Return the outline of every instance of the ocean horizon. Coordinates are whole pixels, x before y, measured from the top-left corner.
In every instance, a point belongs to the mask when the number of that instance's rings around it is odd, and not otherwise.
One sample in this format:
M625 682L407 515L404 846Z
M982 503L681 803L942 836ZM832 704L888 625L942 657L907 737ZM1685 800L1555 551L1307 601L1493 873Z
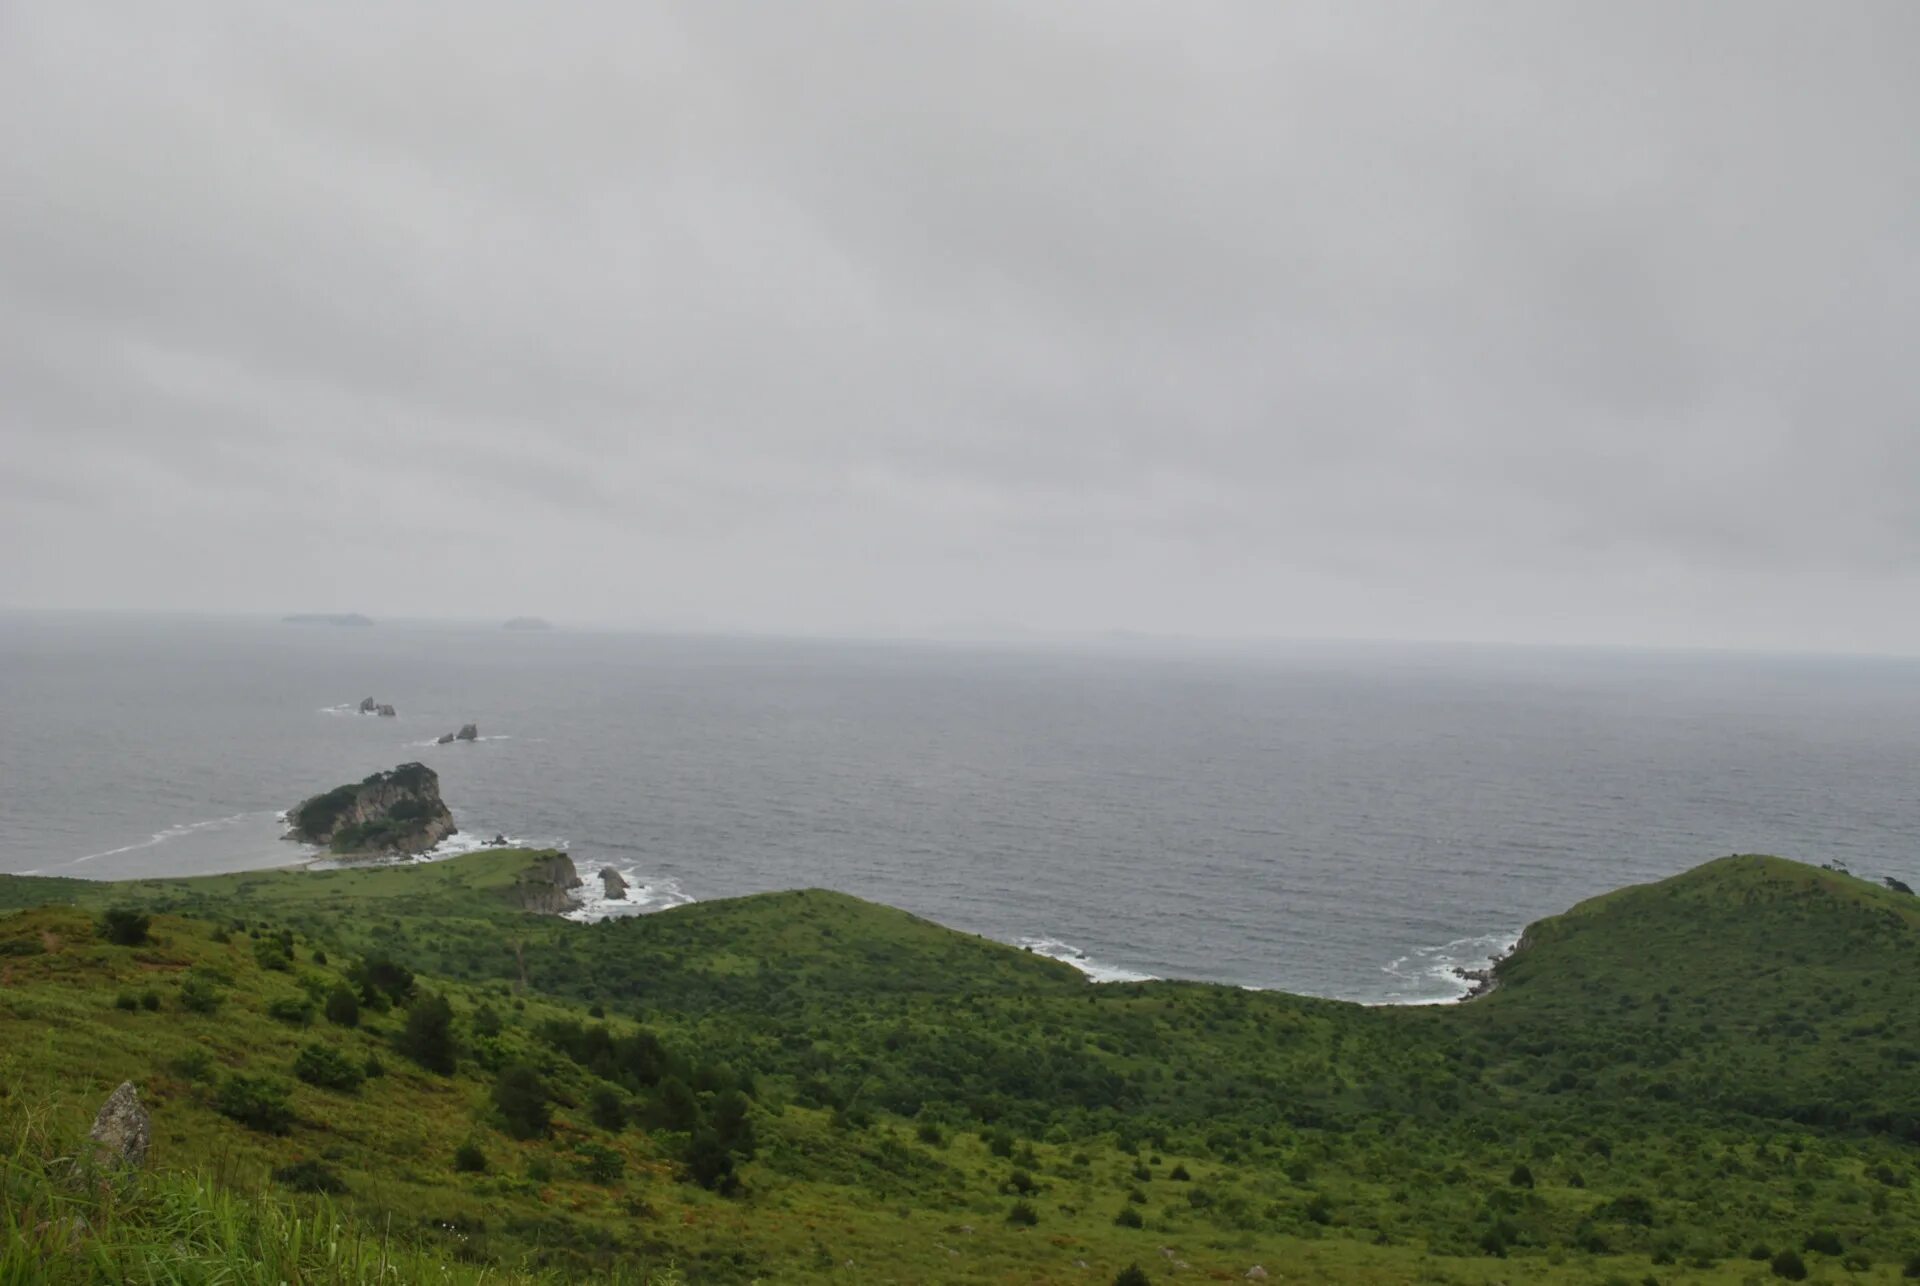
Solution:
M495 837L571 851L585 876L610 865L635 888L630 901L583 903L580 919L781 888L831 887L1071 962L1099 980L1177 977L1374 1003L1444 1003L1468 990L1455 971L1483 966L1533 921L1607 889L1666 876L1729 852L1767 852L1915 882L1913 770L1920 753L1920 659L1446 644L887 641L671 634L392 621L356 629L245 618L11 611L0 615L0 872L106 879L203 874L293 864L314 854L280 839L280 813L306 796L412 759L435 768L462 832L436 855L466 851ZM467 721L480 726L474 743L436 744ZM357 713L366 696L396 706L392 719Z

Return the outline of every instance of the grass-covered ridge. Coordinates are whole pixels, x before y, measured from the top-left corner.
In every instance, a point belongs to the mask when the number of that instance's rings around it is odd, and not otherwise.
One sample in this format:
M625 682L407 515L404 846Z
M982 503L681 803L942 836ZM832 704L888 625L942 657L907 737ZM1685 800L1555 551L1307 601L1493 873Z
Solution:
M1484 1000L1441 1009L1380 1009L1195 983L1091 985L1066 966L828 891L767 894L587 926L522 913L513 892L537 854L493 850L438 864L120 884L0 878L0 1115L14 1142L2 1192L11 1211L0 1264L45 1262L51 1280L123 1280L76 1249L48 1258L48 1211L86 1200L47 1158L66 1155L113 1084L132 1078L153 1108L156 1136L149 1188L80 1240L136 1248L191 1196L266 1193L272 1217L382 1234L391 1253L515 1273L747 1280L1107 1282L1136 1261L1151 1279L1242 1277L1256 1263L1277 1279L1483 1281L1773 1280L1774 1264L1832 1280L1898 1280L1920 1248L1920 899L1835 872L1769 858L1725 858L1673 879L1600 897L1532 927ZM147 943L109 942L102 914L116 907L151 916ZM344 990L360 1009L353 1026L327 1018ZM303 1280L360 1280L320 1266Z

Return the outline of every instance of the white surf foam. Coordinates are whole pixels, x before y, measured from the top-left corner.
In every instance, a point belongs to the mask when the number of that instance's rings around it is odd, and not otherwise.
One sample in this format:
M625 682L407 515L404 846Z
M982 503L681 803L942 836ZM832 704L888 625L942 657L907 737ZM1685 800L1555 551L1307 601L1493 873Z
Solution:
M1438 946L1419 948L1381 966L1381 970L1395 980L1404 989L1379 1002L1385 1004L1425 1004L1452 1003L1470 994L1475 984L1458 976L1457 970L1481 970L1489 968L1500 958L1512 951L1521 936L1518 932L1488 934L1458 939Z
M1095 961L1079 948L1055 938L1043 937L1020 938L1016 944L1034 953L1069 964L1097 982L1111 983L1156 981L1158 976Z
M342 715L358 713L358 703L349 702L320 708L319 713L331 715Z
M421 748L431 748L437 746L456 745L463 744L460 738L456 738L450 742L440 742L437 737L416 741L412 741L405 743L408 747ZM513 734L496 734L492 735L484 735L469 739L467 743L501 741L513 739Z
M199 833L234 826L250 818L269 816L267 813L241 813L224 817L189 823L179 823L152 834L147 839L75 858L58 865L73 866L156 846L172 840Z
M329 857L324 849L313 848L314 859L306 863L309 870L328 870L374 866L420 864L445 860L470 853L499 848L564 849L565 840L532 840L504 835L504 843L495 843L492 836L476 832L458 832L443 839L431 848L420 853L375 857L339 859Z
M677 880L670 877L648 877L632 866L613 866L628 886L625 898L607 898L598 872L612 863L592 863L575 858L583 884L574 894L578 905L563 917L581 923L588 923L610 918L644 914L693 903L696 899L682 890Z

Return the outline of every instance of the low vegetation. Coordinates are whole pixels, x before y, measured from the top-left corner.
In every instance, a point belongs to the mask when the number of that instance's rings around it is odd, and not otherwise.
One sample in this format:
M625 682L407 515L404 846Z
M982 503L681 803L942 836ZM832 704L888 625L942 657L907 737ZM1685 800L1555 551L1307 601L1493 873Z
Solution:
M1884 883L1768 858L1727 858L1670 881L1607 895L1533 927L1487 997L1458 1008L1383 1009L1191 983L1093 985L1060 964L829 892L770 894L586 926L520 913L506 895L534 855L497 851L425 866L108 884L0 878L0 1127L10 1149L1 1176L0 1281L365 1281L385 1269L400 1280L1136 1282L1186 1278L1392 1281L1896 1281L1920 1264L1920 900ZM87 1177L66 1164L107 1090L130 1078L154 1115L153 1160L140 1176ZM136 941L123 941L115 909L147 920Z

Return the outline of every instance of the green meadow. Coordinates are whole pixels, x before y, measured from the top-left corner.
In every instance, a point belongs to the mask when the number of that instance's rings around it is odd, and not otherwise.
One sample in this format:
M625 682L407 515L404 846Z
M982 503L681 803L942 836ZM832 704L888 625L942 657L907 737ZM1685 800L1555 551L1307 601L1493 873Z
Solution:
M0 1282L300 1283L418 1281L1153 1283L1216 1280L1478 1283L1863 1282L1920 1278L1920 898L1876 881L1763 856L1726 857L1669 880L1612 893L1532 926L1489 994L1464 1006L1377 1008L1197 983L1092 984L1067 966L829 891L770 893L585 926L520 910L536 853L504 849L428 865L105 884L0 876ZM128 1079L153 1115L153 1153L139 1174L89 1159L84 1136L99 1104Z

